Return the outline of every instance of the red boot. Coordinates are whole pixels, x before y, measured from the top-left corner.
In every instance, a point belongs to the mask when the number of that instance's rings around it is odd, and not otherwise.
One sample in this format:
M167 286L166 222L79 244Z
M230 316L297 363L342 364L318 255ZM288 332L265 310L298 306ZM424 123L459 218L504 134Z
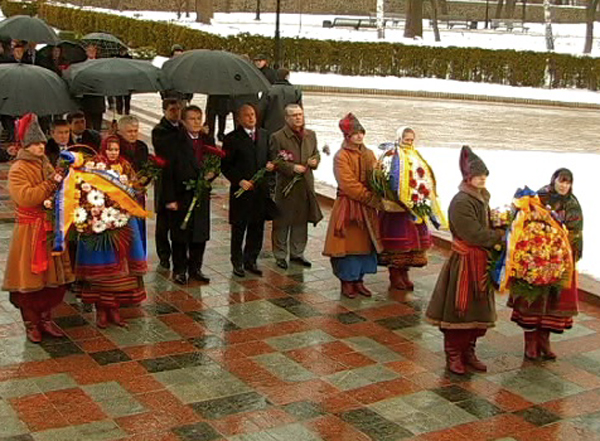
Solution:
M124 328L128 326L126 321L122 320L120 316L119 308L117 307L113 307L108 310L108 312L109 320L116 325L120 327L124 327Z
M555 360L558 356L551 350L550 341L550 331L541 329L537 330L537 341L538 345L539 353L544 359L551 360Z
M20 309L21 313L26 329L26 333L27 337L30 342L38 344L42 341L42 336L39 325L40 320L39 313L29 308L21 307Z
M362 280L360 281L354 282L354 288L357 293L366 297L372 297L372 293L364 284Z
M108 322L107 311L105 307L98 304L96 304L96 324L98 328L102 329L106 329L108 326Z
M51 316L51 311L47 310L49 311L45 311L41 314L40 329L41 331L53 337L59 338L64 337L64 332L52 321Z
M455 374L462 375L466 373L466 369L463 360L463 352L464 346L463 342L465 337L462 330L444 330L444 347L446 355L447 369Z
M483 372L487 372L487 366L480 360L478 358L475 353L476 343L478 336L478 330L474 330L470 331L464 331L469 333L468 344L464 353L463 359L465 364L474 369Z
M400 274L401 278L406 290L411 291L415 290L414 289L414 285L411 281L408 274L408 269L404 268L400 269Z
M525 331L524 334L525 343L525 347L524 354L527 359L533 360L537 360L539 357L539 345L537 331Z
M354 282L351 282L341 281L341 293L342 295L352 299L357 297L358 293L356 291L355 287Z
M395 267L389 267L388 269L389 271L390 289L407 290L407 288L403 280L400 269Z

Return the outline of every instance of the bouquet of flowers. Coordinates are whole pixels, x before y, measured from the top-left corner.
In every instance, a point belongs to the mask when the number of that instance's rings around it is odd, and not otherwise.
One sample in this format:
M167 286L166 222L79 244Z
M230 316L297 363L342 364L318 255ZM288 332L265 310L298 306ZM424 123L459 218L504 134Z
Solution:
M573 257L569 243L567 230L554 219L551 214L541 203L538 197L530 189L518 190L514 204L517 211L507 236L507 250L506 257L502 271L503 277L501 289L509 288L513 295L525 298L531 304L541 296L559 292L566 286L570 286L573 269Z
M417 222L429 221L437 229L446 226L445 218L437 200L436 183L432 170L427 163L412 146L394 146L379 159L378 166L374 171L371 178L371 187L383 200L387 211L405 211L397 208L400 206L412 214Z
M272 161L275 166L275 169L280 166L287 162L293 162L294 158L293 153L289 151L285 150L280 150L275 160ZM252 184L256 185L264 180L268 171L265 167L256 172L250 181ZM241 197L246 190L240 188L234 194L236 198Z
M513 215L512 208L507 205L500 208L495 208L490 211L490 221L493 228L501 228L505 229L509 227L512 221Z
M183 221L180 228L184 230L187 228L189 221L194 210L199 206L198 201L202 199L203 195L211 190L211 180L207 180L205 177L210 174L214 175L213 179L217 177L221 172L221 157L215 154L206 154L204 157L200 173L198 179L184 182L186 186L186 190L194 189L194 196Z
M298 182L303 179L304 175L296 173L293 179L283 188L282 193L284 197L287 197L290 193L293 188L296 184ZM308 161L314 160L318 160L320 159L320 155L318 151L317 152L317 153L309 158Z
M150 184L161 175L162 171L167 165L167 161L161 157L152 154L148 156L148 161L145 162L140 170L136 174L132 182L133 187L140 191L145 191Z

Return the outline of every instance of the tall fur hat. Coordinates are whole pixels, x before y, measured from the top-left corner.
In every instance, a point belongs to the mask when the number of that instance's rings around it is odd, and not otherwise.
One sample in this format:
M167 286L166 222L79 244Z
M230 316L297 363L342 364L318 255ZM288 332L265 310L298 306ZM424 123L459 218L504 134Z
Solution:
M349 113L339 121L339 127L343 134L345 138L349 138L351 136L355 133L359 132L366 133L364 128L354 114Z
M25 148L34 143L46 143L47 139L40 126L36 115L32 113L28 113L16 122L18 138L24 148Z
M465 181L468 181L472 178L476 176L489 175L489 171L482 159L474 153L470 147L465 145L461 150L459 163L461 172Z

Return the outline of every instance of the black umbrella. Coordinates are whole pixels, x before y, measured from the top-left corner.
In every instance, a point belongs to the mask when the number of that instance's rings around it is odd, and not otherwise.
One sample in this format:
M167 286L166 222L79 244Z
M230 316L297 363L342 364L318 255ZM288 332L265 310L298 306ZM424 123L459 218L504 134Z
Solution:
M118 55L122 49L127 49L127 46L119 39L113 35L108 33L97 32L88 34L81 38L81 41L86 45L93 45L97 46L99 51L98 58L103 57L110 57Z
M86 51L82 46L75 42L66 40L64 40L55 45L48 45L38 51L39 58L52 59L52 51L54 47L59 47L61 50L61 58L60 60L61 64L71 64L83 62L87 59Z
M147 61L122 58L101 58L103 59L90 60L72 65L65 71L64 76L68 83L71 93L76 96L86 95L121 96L136 93L155 92L162 89L159 82L160 70Z
M58 75L48 69L38 66L20 63L13 63L9 64L0 64L0 83L2 87L0 91L0 115L20 116L32 111L39 116L60 114L76 110L77 106L72 101L66 84Z
M59 38L52 28L39 18L22 15L16 15L0 22L0 35L6 36L18 40L24 40L30 42L54 44L58 42Z
M165 62L162 68L162 80L165 87L183 93L200 93L212 95L235 95L254 94L267 91L270 85L261 72L251 63L239 56L225 51L191 50Z

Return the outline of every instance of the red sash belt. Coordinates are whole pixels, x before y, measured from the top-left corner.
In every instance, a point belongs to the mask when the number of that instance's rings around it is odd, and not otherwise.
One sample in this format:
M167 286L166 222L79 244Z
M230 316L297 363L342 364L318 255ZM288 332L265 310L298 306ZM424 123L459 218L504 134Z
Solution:
M361 203L355 200L353 200L344 195L338 194L339 208L338 215L339 215L335 221L334 235L338 237L345 237L346 229L347 226L353 223L359 227L364 229L365 222Z
M452 246L452 250L459 255L459 269L455 302L456 312L460 315L464 315L470 302L470 293L474 290L476 298L481 298L486 293L488 253L480 247L472 246L461 240L454 239ZM472 285L474 289L471 289Z
M47 214L42 210L38 208L33 208L17 207L16 210L18 224L33 226L33 236L31 244L31 271L35 274L39 274L47 271L49 261L48 257L47 234L52 231L52 224L47 218Z

